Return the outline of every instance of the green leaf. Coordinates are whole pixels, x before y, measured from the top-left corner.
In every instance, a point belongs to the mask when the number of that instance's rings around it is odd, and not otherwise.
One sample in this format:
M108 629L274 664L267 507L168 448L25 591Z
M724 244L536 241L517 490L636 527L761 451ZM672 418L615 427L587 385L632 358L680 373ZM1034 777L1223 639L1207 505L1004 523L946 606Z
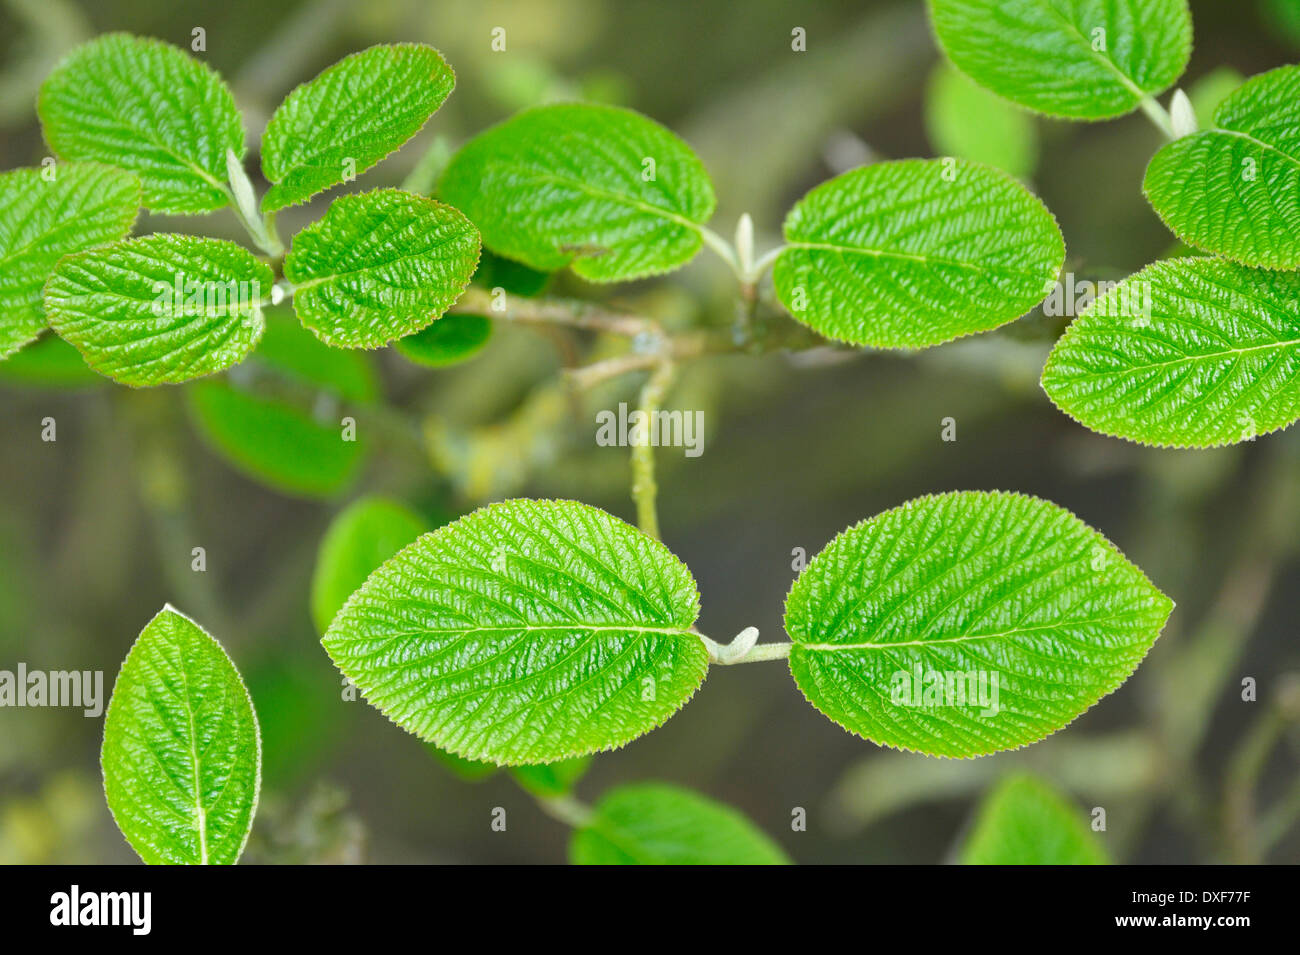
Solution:
M266 368L286 380L312 389L314 398L321 392L349 402L361 404L375 401L380 392L374 371L366 355L327 346L304 328L286 306L268 310L265 332L250 360L253 365Z
M926 88L925 115L927 135L936 152L995 166L1022 180L1032 175L1038 157L1038 134L1033 118L997 96L993 95L947 64L940 62L932 72Z
M1165 145L1150 161L1143 183L1144 194L1172 232L1188 244L1244 264L1285 269L1300 268L1300 66L1285 66L1251 78L1223 101L1214 114L1215 128L1202 130Z
M130 173L96 163L59 165L49 169L21 169L0 174L0 359L8 356L37 337L46 326L41 290L60 257L127 236L139 211L141 196L139 180Z
M1110 861L1103 847L1084 821L1085 815L1044 782L1032 776L1021 774L1004 779L987 797L980 809L977 821L961 852L962 863L969 865L1105 865Z
M1184 71L1191 52L1192 28L1186 0L930 0L931 17L939 43L955 65L979 84L1020 105L1045 114L1072 119L1106 119L1133 111L1146 96L1157 94L1172 85Z
M786 627L793 641L789 664L799 688L816 708L851 732L882 745L940 756L969 757L1024 746L1059 730L1126 680L1152 646L1172 609L1172 603L1108 541L1063 508L1036 498L1001 492L958 492L919 498L845 530L812 561L796 581L786 602Z
M323 218L296 235L284 264L285 277L294 284L294 306L302 322L323 341L336 347L375 348L423 329L440 316L461 295L474 271L479 256L479 235L469 221L454 208L401 190L385 189L337 198Z
M1199 124L1203 128L1212 126L1215 113L1224 100L1239 88L1246 79L1241 73L1230 67L1218 67L1200 77L1188 87L1187 92Z
M114 32L77 47L48 77L39 92L38 111L47 142L62 159L96 160L136 172L142 181L144 205L159 213L184 214L211 211L227 204L227 151L242 159L245 150L243 125L229 89L217 73L171 44Z
M108 380L90 370L77 350L52 333L48 333L0 363L0 380L18 385L64 389L74 389L109 384Z
M609 791L595 807L590 820L572 835L569 852L572 863L580 865L781 865L789 862L783 850L739 811L678 786L648 783L622 786Z
M704 645L692 627L698 613L698 592L689 571L661 543L605 513L577 502L517 500L491 505L417 540L373 573L336 616L322 642L338 668L358 686L367 699L403 728L457 755L509 765L545 763L618 747L656 728L686 702L702 682L708 664Z
M568 794L588 770L592 761L592 756L584 756L547 764L518 766L512 767L511 772L519 785L533 795L543 798L552 798Z
M418 514L401 502L376 496L357 499L334 518L320 544L311 586L311 603L312 615L319 632L324 633L337 612L374 570L429 529L428 523Z
M883 348L920 348L998 327L1018 318L1043 299L1064 262L1064 242L1052 216L1037 198L1006 174L962 159L892 161L855 169L814 188L792 208L783 227L788 245L776 259L773 276L777 296L797 320L832 339Z
M51 325L64 339L76 346L92 369L133 387L177 383L216 372L242 361L255 346L263 331L263 299L269 296L275 278L269 268L240 246L222 240L169 234L158 234L122 241L63 258L44 288L44 306Z
M431 744L424 744L437 761L441 764L457 778L465 782L479 782L491 776L499 771L499 767L492 763L479 760L471 760L446 751Z
M368 444L359 434L357 441L343 441L342 424L327 421L293 404L248 393L237 385L223 380L199 381L187 390L188 406L197 430L211 447L239 471L272 488L288 494L316 498L329 498L351 484L361 467Z
M460 363L474 357L487 345L492 333L492 324L486 317L464 314L452 314L445 316L419 332L398 340L394 346L399 353L412 362L430 367L444 367Z
M446 99L455 85L454 73L435 49L419 44L378 45L344 58L310 81L297 87L273 113L260 146L264 176L273 184L262 201L263 211L272 211L301 202L372 167L415 135Z
M152 864L234 864L244 849L257 805L261 773L261 741L256 715L240 675L220 645L196 623L168 606L149 622L127 656L114 687L106 715L101 759L107 803L120 830L144 862Z
M1160 446L1203 448L1236 443L1285 427L1300 418L1300 312L1300 274L1254 270L1218 259L1190 258L1155 263L1127 279L1083 310L1055 346L1042 373L1042 388L1062 411L1096 432Z
M466 212L482 232L487 248L541 271L555 271L570 264L577 275L594 282L624 281L666 272L686 264L702 246L701 227L712 215L716 202L706 170L687 144L664 127L633 111L607 106L560 104L526 110L468 142L453 159L442 179L440 195Z

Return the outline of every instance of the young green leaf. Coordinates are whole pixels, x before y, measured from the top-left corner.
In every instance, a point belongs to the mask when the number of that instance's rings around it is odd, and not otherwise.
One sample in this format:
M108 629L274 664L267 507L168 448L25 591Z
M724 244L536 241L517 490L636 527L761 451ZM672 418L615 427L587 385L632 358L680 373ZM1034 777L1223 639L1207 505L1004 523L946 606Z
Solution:
M984 89L946 63L940 61L931 74L925 94L925 120L927 135L937 154L953 156L995 166L1023 181L1033 173L1038 153L1038 135L1033 117Z
M1129 277L1084 309L1056 344L1042 373L1042 387L1063 412L1096 432L1160 446L1203 448L1240 442L1282 428L1300 419L1300 311L1300 274L1251 269L1218 259L1190 258L1158 262Z
M454 73L436 50L420 44L378 45L342 59L310 81L297 87L273 113L261 144L262 169L272 186L261 203L264 211L272 211L301 202L368 169L413 137L453 91Z
M64 339L76 346L93 369L126 385L141 386L176 383L217 372L244 359L260 339L264 324L262 306L275 281L271 270L242 247L222 240L170 234L156 234L114 243L61 259L44 289L44 306L50 323Z
M1251 78L1221 103L1214 115L1215 126L1183 137L1162 147L1150 161L1143 183L1144 194L1172 232L1188 244L1248 265L1285 269L1300 268L1300 66L1284 66Z
M441 180L441 196L464 211L483 233L487 248L541 271L555 271L570 264L576 274L595 283L628 280L670 271L688 262L702 246L700 226L711 217L716 202L706 170L688 145L664 127L633 111L609 106L559 104L528 109L471 140L453 159Z
M113 32L76 48L48 77L39 92L38 111L47 142L60 158L96 160L137 172L143 185L144 205L157 213L182 214L211 211L227 204L227 150L240 159L244 154L244 129L231 92L217 73L181 50L160 41Z
M787 245L775 262L773 277L776 295L795 318L828 338L882 348L920 348L997 327L1018 318L1043 299L1064 262L1064 242L1053 217L1037 198L1005 173L962 159L889 161L850 171L811 190L788 214L784 228Z
M42 303L42 289L56 263L64 255L89 249L99 244L124 238L130 231L140 208L141 194L139 179L127 172L95 162L60 165L50 170L22 169L0 174L0 358L5 358L38 336L47 323Z
M1186 0L930 0L930 12L937 38L952 62L972 79L996 93L1027 108L1050 115L1073 119L1106 119L1135 110L1144 98L1168 89L1185 69L1191 52L1192 28Z
M621 786L608 792L594 808L591 818L572 834L569 852L572 863L582 865L781 865L790 862L783 850L739 811L680 787L654 783Z
M419 332L395 341L394 346L399 353L412 362L430 367L445 367L465 361L476 355L487 345L492 333L492 323L483 316L463 314L452 314L445 316Z
M1044 782L1032 776L1021 774L1006 778L986 798L979 811L978 819L961 852L962 863L969 865L1105 865L1110 861L1104 848L1085 822L1085 815Z
M843 727L878 744L940 756L969 757L1027 745L1057 731L1127 679L1154 643L1173 604L1103 537L1063 508L1036 498L1000 492L959 492L919 498L854 526L837 536L796 579L786 603L786 627L793 641L789 663L798 686L814 706Z
M297 234L284 264L285 277L294 284L294 307L303 323L323 341L336 347L377 348L427 327L455 302L470 280L479 258L479 232L459 211L441 203L399 190L385 189L337 198L323 218Z
M583 756L547 764L516 766L511 768L510 772L521 787L536 796L543 798L551 798L568 794L587 771L592 761L592 756Z
M334 518L320 544L311 586L311 611L318 630L324 634L330 622L352 593L360 587L374 570L429 529L428 522L404 503L386 498L373 496L354 501Z
M510 765L544 763L618 747L657 727L688 700L704 679L708 653L692 627L698 612L698 592L688 569L659 542L603 512L576 502L515 500L488 506L415 541L374 572L336 615L322 642L332 659L372 703L403 728L458 755Z
M261 741L256 715L241 677L219 643L196 623L168 606L149 622L127 656L114 687L106 715L101 759L107 803L120 830L144 862L152 864L234 864L244 849L257 805L261 775Z

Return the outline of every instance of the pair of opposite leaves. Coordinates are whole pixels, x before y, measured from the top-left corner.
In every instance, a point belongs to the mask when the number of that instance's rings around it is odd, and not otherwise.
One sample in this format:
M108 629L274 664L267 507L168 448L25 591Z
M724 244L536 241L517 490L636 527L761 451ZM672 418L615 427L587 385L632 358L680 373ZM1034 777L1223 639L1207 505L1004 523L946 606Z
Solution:
M1129 277L1083 310L1054 349L1041 377L1044 389L1058 407L1093 430L1159 446L1206 447L1235 443L1284 427L1300 417L1300 275L1292 271L1300 266L1300 67L1285 66L1249 79L1216 108L1213 127L1183 135L1162 147L1151 160L1142 185L1148 200L1170 229L1187 244L1222 258L1186 258L1157 263ZM1124 115L1171 86L1186 69L1193 30L1186 0L929 0L938 41L957 68L994 93L1036 112L1067 119L1098 120Z
M960 492L920 498L843 531L797 577L785 606L792 675L812 704L848 730L881 744L943 756L974 756L1028 744L1059 729L1128 678L1157 637L1173 605L1103 537L1056 504L1008 493ZM519 500L490 505L409 544L375 570L337 613L321 641L339 667L384 714L420 737L462 757L512 765L547 763L617 747L656 728L695 694L710 663L695 623L700 599L690 571L659 542L603 512L576 502ZM256 804L261 757L256 718L239 675L215 640L169 607L145 629L123 666L106 717L103 761L107 799L121 830L147 861L234 861L242 850ZM574 840L601 845L600 827L617 825L599 814Z

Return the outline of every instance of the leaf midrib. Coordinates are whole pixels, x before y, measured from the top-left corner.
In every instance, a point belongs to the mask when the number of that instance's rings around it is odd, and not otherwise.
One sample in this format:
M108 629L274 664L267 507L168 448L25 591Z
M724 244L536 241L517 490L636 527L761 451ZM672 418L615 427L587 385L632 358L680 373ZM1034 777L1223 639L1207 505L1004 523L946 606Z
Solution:
M1132 616L1132 611L1098 617L1065 621L1030 627L1019 627L994 633L966 634L945 638L881 642L864 642L848 644L794 642L795 647L818 652L835 652L859 650L890 650L901 647L915 646L924 647L946 644L957 644L980 640L1011 637L1023 634L1058 630L1101 623Z
M786 248L830 252L842 254L847 253L917 262L923 265L941 265L961 268L980 273L997 274L1014 277L1032 277L1036 275L1035 271L998 268L973 262L919 253L911 253L893 250L875 249L864 246L855 246L799 241L787 242Z

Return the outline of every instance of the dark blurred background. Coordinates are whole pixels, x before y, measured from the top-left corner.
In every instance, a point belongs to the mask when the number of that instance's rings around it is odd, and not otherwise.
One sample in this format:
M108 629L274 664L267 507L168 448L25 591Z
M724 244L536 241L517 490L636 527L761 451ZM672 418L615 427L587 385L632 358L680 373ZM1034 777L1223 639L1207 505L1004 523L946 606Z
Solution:
M749 624L778 641L794 547L814 554L842 527L928 491L1001 488L1041 495L1069 508L1115 541L1179 606L1152 654L1128 684L1059 734L1026 750L962 762L883 751L846 733L808 706L780 663L715 669L694 701L660 730L595 762L577 790L588 801L613 784L654 778L679 783L739 807L801 862L946 862L988 786L1013 769L1030 768L1067 792L1081 808L1106 807L1105 844L1117 860L1143 863L1300 860L1300 643L1296 640L1300 438L1293 430L1220 451L1164 452L1094 435L1054 411L1036 380L1061 320L1034 314L1006 329L914 355L725 356L690 366L667 405L705 410L705 454L659 453L662 535L700 580L703 631L724 640ZM354 356L374 388L358 390L363 448L336 489L289 492L221 449L187 388L131 391L72 367L60 378L0 367L0 669L104 669L106 694L138 630L168 600L206 625L245 673L264 729L264 797L247 861L562 862L568 834L502 773L470 783L363 702L345 702L308 610L316 548L332 517L351 499L376 492L406 501L435 523L488 500L527 495L575 497L633 520L625 450L595 447L592 411L635 395L636 377L579 397L566 393L557 372L588 354L589 340L504 327L475 359L441 371L414 366L390 350ZM458 73L457 90L418 138L352 187L399 184L489 124L535 102L576 97L632 106L684 135L711 169L720 201L714 228L729 235L740 212L754 215L760 252L776 243L785 209L811 186L867 158L936 155L925 120L927 83L938 60L922 3L639 0L367 0L148 2L141 0L0 0L0 149L4 168L38 164L47 153L33 111L36 87L62 52L100 31L127 30L189 47L194 28L206 30L206 59L232 83L253 143L271 110L293 86L348 53L377 42L422 41L438 47ZM1038 157L1025 177L1057 216L1067 241L1067 267L1083 278L1118 278L1174 250L1174 241L1142 198L1139 182L1160 135L1140 114L1101 124L1032 121ZM98 770L101 722L71 710L0 710L0 862L119 862L134 859L105 808ZM1246 76L1300 58L1300 13L1293 2L1195 0L1195 47L1184 88L1224 67ZM684 271L660 281L593 290L560 275L552 292L606 298L676 325L727 325L734 315L734 278L707 252ZM199 221L143 217L136 230L187 229L243 240L227 209ZM329 196L281 215L285 237L324 211ZM808 831L790 831L792 807L808 809ZM506 833L488 827L495 806L510 812ZM58 442L40 441L44 417L57 419ZM491 52L491 30L506 27L507 52ZM791 52L792 28L807 30L807 52ZM941 419L956 418L958 440L940 440ZM1241 701L1243 678L1257 680L1258 702ZM191 571L194 546L206 548L207 571Z

